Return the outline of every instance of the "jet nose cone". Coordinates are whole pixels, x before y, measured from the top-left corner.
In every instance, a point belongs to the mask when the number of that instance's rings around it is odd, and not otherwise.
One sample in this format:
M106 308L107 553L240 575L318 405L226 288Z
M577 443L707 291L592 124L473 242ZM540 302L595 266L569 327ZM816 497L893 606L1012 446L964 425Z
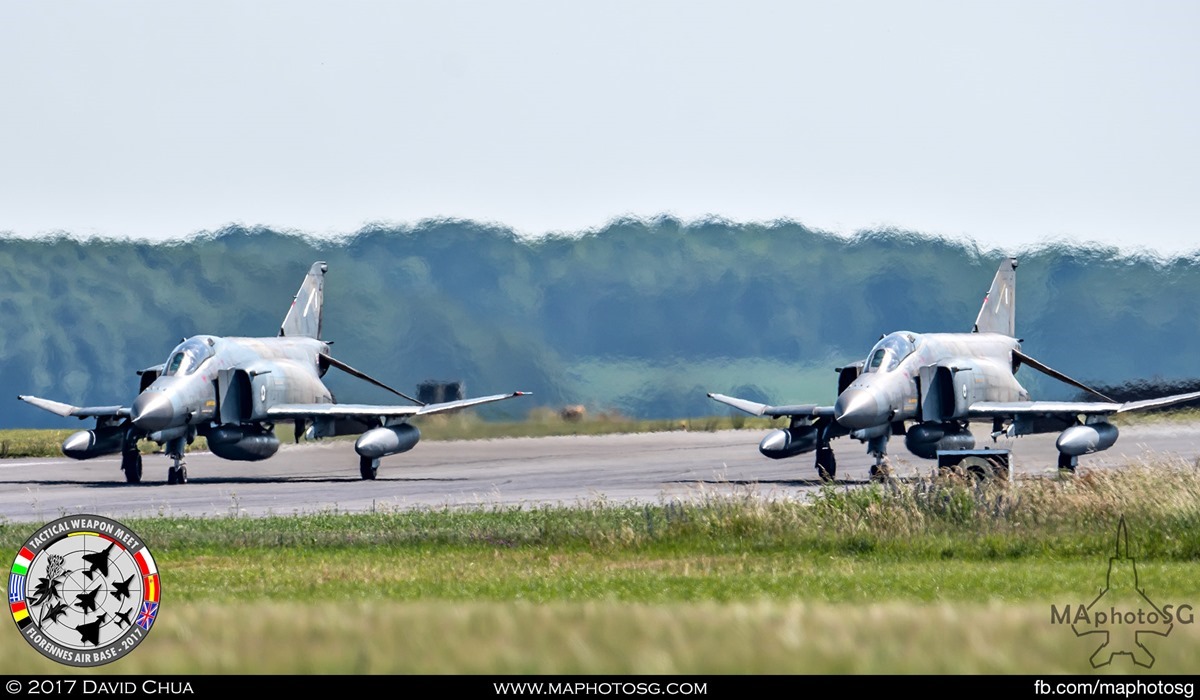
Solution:
M881 410L874 392L867 390L855 388L848 388L839 395L834 407L836 420L840 424L851 429L864 429L880 425L887 422L887 413Z
M175 412L169 397L165 393L144 393L138 396L134 402L131 411L131 419L134 425L145 432L154 432L169 427L173 421Z

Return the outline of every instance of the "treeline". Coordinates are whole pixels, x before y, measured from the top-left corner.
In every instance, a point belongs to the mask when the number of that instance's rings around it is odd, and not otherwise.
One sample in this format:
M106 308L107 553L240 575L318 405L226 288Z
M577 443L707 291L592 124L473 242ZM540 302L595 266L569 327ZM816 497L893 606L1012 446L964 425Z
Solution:
M615 221L593 232L525 239L504 228L463 221L426 222L412 227L370 228L334 241L259 229L236 228L168 243L69 238L0 240L0 380L11 396L0 403L0 427L63 427L62 420L14 400L23 392L78 404L129 403L136 389L135 370L162 362L179 339L195 334L273 336L307 268L316 260L328 260L324 330L336 357L399 388L429 380L462 381L469 396L520 389L535 392L531 400L500 403L484 413L514 417L534 407L578 404L646 419L727 413L704 396L706 391L734 392L771 401L833 401L836 381L832 368L861 358L880 335L891 330L968 331L997 266L1005 255L1018 255L1017 328L1027 353L1080 380L1111 385L1151 378L1177 382L1195 377L1200 333L1200 257L1121 256L1115 250L1066 247L1019 251L983 250L967 244L893 231L865 232L847 240L792 223L740 224L717 221L690 223L663 219ZM340 401L391 402L390 395L355 379L329 377ZM1023 372L1031 388L1048 398L1070 398L1075 390Z

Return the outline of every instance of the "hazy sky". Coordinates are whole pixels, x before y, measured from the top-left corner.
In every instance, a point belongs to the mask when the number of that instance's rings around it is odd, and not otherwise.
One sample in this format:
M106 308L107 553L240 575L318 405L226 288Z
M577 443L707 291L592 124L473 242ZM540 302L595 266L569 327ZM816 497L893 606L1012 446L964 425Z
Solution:
M323 235L352 233L368 222L411 224L430 218L467 218L507 225L525 234L594 229L619 216L723 217L738 222L792 219L836 234L883 226L977 241L981 246L1013 249L1067 238L1172 254L1200 247L1200 2L1065 1L941 2L351 2L76 2L0 0L0 230L26 236L52 232L173 239L238 222Z

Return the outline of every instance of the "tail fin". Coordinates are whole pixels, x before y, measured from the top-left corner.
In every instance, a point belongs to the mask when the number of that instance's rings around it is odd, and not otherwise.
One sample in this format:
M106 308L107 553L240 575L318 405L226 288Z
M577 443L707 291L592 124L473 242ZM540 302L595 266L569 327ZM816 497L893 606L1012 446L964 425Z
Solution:
M279 336L320 338L321 334L323 298L323 281L327 266L327 262L317 262L312 265L295 297L279 331Z
M1015 338L1015 271L1018 261L1014 258L1009 258L1001 263L975 322L973 331L981 333L1001 333Z

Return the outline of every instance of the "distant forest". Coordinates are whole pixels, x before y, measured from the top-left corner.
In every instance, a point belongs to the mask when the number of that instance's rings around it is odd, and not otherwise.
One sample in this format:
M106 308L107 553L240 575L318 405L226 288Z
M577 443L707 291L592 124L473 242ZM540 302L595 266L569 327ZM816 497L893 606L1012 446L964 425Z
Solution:
M76 424L20 403L16 394L32 394L76 404L129 404L137 390L136 370L161 363L181 338L200 333L249 336L274 335L306 271L314 260L327 260L324 331L336 357L404 391L424 381L462 381L467 396L528 389L532 400L505 402L480 410L487 417L519 418L532 408L573 404L645 418L725 415L730 410L706 398L708 390L779 402L833 402L837 367L862 358L881 334L895 330L969 331L1001 258L1018 256L1016 315L1024 352L1079 380L1109 387L1190 386L1200 375L1200 253L1168 259L1122 255L1110 248L1048 247L1031 250L982 250L969 244L895 231L870 231L845 239L792 223L752 224L658 220L616 220L599 231L525 239L502 227L455 220L366 229L335 241L242 227L167 243L57 237L40 239L0 238L0 381L10 394L0 404L0 427L72 427ZM338 401L392 403L391 394L332 370L328 376ZM1023 369L1019 375L1037 398L1076 398L1076 390Z

